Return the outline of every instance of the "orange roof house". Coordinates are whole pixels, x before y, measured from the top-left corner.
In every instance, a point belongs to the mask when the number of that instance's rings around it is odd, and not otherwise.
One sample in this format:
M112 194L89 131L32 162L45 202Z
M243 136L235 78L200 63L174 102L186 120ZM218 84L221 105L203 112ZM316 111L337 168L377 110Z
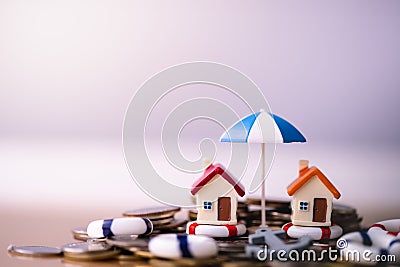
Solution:
M332 204L333 198L339 199L341 195L339 191L321 171L316 167L308 167L308 160L300 160L299 165L299 176L287 188L287 192L292 198L292 222L294 225L307 226L331 226L331 220Z

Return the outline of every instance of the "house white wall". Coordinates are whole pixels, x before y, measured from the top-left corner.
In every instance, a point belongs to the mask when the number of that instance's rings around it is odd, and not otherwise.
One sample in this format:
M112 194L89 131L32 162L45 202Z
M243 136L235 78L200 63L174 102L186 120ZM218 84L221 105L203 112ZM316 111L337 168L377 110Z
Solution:
M231 184L222 177L220 175L216 175L212 180L201 189L200 189L196 195L196 200L198 212L197 218L197 222L201 224L237 224L236 212L237 208L237 193ZM231 221L218 221L218 197L231 197ZM212 210L203 210L203 201L212 201Z
M291 205L292 209L292 222L294 225L309 226L331 226L331 216L333 195L318 178L316 175L307 181L304 185L293 194L292 199ZM317 222L313 222L313 218L314 198L327 198L327 208L326 221L325 223ZM302 201L309 201L309 207L308 211L303 211L299 209L299 203Z

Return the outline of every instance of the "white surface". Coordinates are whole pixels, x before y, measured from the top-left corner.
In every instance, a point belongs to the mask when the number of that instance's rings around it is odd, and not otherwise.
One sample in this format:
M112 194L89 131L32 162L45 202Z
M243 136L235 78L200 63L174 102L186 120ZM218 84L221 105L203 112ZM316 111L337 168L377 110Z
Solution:
M2 140L0 144L1 149L0 158L1 165L0 174L3 183L0 189L0 205L6 208L30 205L31 210L45 208L90 209L100 211L115 210L121 213L128 209L151 206L158 203L139 190L128 172L124 161L121 143L91 140L86 142L73 140L22 140ZM399 149L394 146L381 146L377 143L362 147L338 144L333 146L308 143L303 145L281 145L277 147L276 158L266 182L267 195L288 198L285 187L298 175L298 159L310 159L310 165L316 165L335 185L342 194L339 203L349 204L357 208L359 214L364 217L364 221L367 225L377 221L399 217L398 205L400 198L398 191L399 184L398 163L400 159ZM252 177L244 177L242 183L246 185ZM237 173L234 163L229 171L233 174ZM182 176L173 178L178 182L186 177Z

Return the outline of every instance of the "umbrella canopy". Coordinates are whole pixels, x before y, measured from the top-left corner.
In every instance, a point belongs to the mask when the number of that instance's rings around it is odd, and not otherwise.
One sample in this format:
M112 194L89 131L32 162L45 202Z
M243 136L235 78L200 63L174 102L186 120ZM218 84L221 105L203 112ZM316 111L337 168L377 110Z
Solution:
M232 142L255 143L281 143L302 142L306 142L305 137L290 123L284 119L274 114L262 111L250 115L242 119L229 128L222 136L220 140L222 142Z
M284 119L274 114L261 110L261 111L250 115L242 119L229 128L222 136L220 140L222 142L254 143L261 143L262 161L262 166L261 173L262 177L261 198L262 209L261 212L261 227L266 227L265 196L265 143L283 143L302 142L306 142L305 137L290 123Z

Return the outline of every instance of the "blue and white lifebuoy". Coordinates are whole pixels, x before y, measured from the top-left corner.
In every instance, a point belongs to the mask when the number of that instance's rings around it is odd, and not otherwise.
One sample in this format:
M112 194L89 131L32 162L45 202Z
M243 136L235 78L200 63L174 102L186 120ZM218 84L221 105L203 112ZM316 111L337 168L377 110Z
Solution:
M400 219L395 219L393 220L388 220L379 222L372 225L367 232L354 232L346 234L339 239L337 243L337 248L341 250L343 255L357 251L360 253L358 262L365 264L374 265L378 263L374 260L378 257L387 256L384 258L388 259L389 255L394 255L394 259L398 264L400 261ZM369 254L366 258L362 254L366 252ZM346 260L352 260L351 258Z
M87 228L87 233L89 237L94 238L98 238L109 237L119 235L148 235L152 233L153 229L153 225L151 221L147 218L131 217L124 217L122 218L118 218L103 220L98 220L90 222Z
M360 263L366 265L375 265L378 263L374 261L378 256L384 255L387 253L379 247L373 245L370 236L365 232L359 231L357 232L353 232L343 235L337 242L337 247L340 251L340 256L341 260L348 262ZM358 255L353 253L358 252Z
M151 253L158 257L171 259L190 258L208 258L216 256L218 252L218 248L217 244L215 240L209 237L205 236L186 235L168 234L163 234L155 237L151 239L148 246Z

